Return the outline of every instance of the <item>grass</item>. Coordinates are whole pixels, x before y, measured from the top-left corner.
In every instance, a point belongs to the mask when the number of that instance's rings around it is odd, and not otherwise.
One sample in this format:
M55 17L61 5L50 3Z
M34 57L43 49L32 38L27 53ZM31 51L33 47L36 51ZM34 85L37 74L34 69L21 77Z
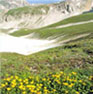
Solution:
M47 73L51 72L62 71L67 68L67 69L71 68L69 69L82 69L91 71L90 74L92 71L93 55L93 35L91 35L89 36L79 40L73 41L69 43L66 44L66 45L55 48L54 48L44 51L31 55L27 56L24 56L13 53L9 54L11 53L2 53L1 56L1 62L2 60L1 66L2 70L1 74L3 78L6 74L15 75L13 74L18 75L28 75L32 73L33 74L43 74L49 72Z
M48 27L54 27L67 24L80 22L84 21L93 20L93 13L86 13L84 14L83 14L76 16L71 17L57 23L47 26Z
M41 9L44 9L46 12L47 13L49 9L49 7L47 6L40 5L42 6L33 6L35 7L27 6L18 8L9 10L6 14L8 16L9 15L13 16L17 16L17 17L23 14L28 14L34 15L38 14L36 15L40 14L44 14Z
M85 67L86 67L85 70L87 67L89 68L93 60L92 58L93 54L92 49L93 51L93 46L92 48L93 42L93 23L88 23L86 24L78 25L64 28L56 29L51 28L53 29L46 28L30 30L31 29L22 29L18 31L11 34L12 35L17 37L27 35L31 33L36 33L34 34L38 35L38 38L43 38L45 39L49 37L54 36L59 37L63 35L67 35L65 37L60 40L68 39L83 34L90 33L90 35L83 39L82 37L80 40L76 41L71 41L71 43L68 43L64 46L55 48L41 52L28 56L24 56L13 53L2 53L1 56L2 62L5 62L3 63L2 64L2 70L4 70L1 74L2 76L8 73L9 74L20 74L24 75L24 74L28 75L35 72L36 74L54 71L63 71L66 67L68 68ZM87 51L91 53L92 54L87 53ZM81 64L78 63L81 62ZM37 39L37 36L36 37ZM85 62L87 63L84 63ZM8 68L9 67L11 68ZM91 71L91 68L90 69Z
M54 29L40 29L32 30L22 29L11 34L11 35L19 37L22 36L30 34L34 32L35 33L40 37L38 38L44 38L45 39L49 37L58 36L66 35L64 38L66 39L72 37L72 36L76 36L82 34L88 33L92 33L93 29L92 26L93 28L93 23L88 23L86 24L78 25L64 28ZM36 37L37 39L37 36Z
M41 28L37 29L31 29L33 30L29 29L21 29L13 33L11 33L11 35L19 37L22 36L30 34L34 32L35 33L39 36L41 36L38 38L47 38L51 36L52 35L53 36L65 34L65 35L72 34L72 35L76 33L74 32L78 33L83 32L81 33L85 32L89 32L87 31L92 32L92 27L93 23L89 23L80 25L67 27L58 29L52 28L54 27L67 24L72 23L80 22L85 21L93 20L93 13L85 13L87 14L83 14L76 16L74 16L72 17L59 22L46 27Z
M33 29L35 30L26 29L22 29L18 31L11 34L11 35L20 37L21 36L27 35L32 33L36 33L38 35L38 39L39 38L45 39L52 36L56 36L59 37L63 35L67 35L65 37L60 40L62 40L70 38L75 37L82 34L91 33L88 36L71 41L70 41L59 47L54 48L30 55L26 56L21 55L14 53L0 53L1 67L1 71L0 75L2 79L2 83L1 87L2 91L2 94L6 94L6 92L10 94L16 94L16 92L19 94L30 94L30 92L33 94L67 94L65 93L72 94L92 94L92 81L91 83L93 72L93 23L89 23L85 24L79 25L63 28L57 29L49 28ZM42 84L42 88L37 92L37 84ZM27 85L29 85L31 86L31 90L29 89ZM69 81L73 80L77 82L69 82ZM32 92L32 88L34 85L34 89ZM60 73L64 73L60 76L59 75ZM71 78L70 78L69 74L72 75ZM85 15L90 15L88 14L84 14L83 16ZM67 77L68 78L71 79L68 81ZM36 80L38 77L39 81ZM22 85L23 86L20 86L20 82ZM35 83L30 83L32 81ZM18 80L21 79L21 82ZM32 77L31 79L28 77ZM49 77L49 81L47 81L48 79ZM88 16L87 17L86 19L88 19ZM71 74L73 74L74 71L74 75ZM12 83L13 81L13 85Z

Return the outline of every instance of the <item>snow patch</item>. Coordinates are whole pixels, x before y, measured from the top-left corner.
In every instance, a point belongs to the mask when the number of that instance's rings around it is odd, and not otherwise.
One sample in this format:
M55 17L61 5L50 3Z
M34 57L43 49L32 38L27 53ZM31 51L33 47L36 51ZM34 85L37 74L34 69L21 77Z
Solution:
M23 37L14 37L7 34L1 33L0 34L0 52L5 52L16 53L24 55L28 55L31 54L44 50L58 46L55 42L57 41L55 40L47 40L33 39L27 39Z

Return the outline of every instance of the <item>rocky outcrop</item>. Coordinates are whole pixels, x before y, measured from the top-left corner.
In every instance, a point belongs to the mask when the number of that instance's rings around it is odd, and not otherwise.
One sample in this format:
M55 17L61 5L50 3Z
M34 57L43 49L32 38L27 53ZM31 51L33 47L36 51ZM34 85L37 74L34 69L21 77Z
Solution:
M93 5L93 0L66 0L65 3L59 3L57 6L58 9L62 11L62 13L69 12L69 13L76 12L81 12L90 10Z

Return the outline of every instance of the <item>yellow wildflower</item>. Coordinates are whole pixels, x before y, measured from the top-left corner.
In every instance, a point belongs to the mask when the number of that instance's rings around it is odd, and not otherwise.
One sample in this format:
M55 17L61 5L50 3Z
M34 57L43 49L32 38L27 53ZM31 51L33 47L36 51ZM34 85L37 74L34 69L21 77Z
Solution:
M72 82L72 79L68 79L68 81Z
M33 85L28 85L25 87L34 89L36 87Z
M44 89L47 89L47 87L44 87Z
M69 86L69 87L73 87L74 85L72 82Z
M76 94L80 94L77 90L76 93Z
M68 91L65 91L66 94L68 94Z
M19 89L23 90L27 89L22 85L21 86L20 84Z
M19 82L23 81L21 80L23 79L18 79Z
M69 78L69 76L67 76L67 80L71 82L72 82L72 79Z
M55 90L57 89L53 89L53 92L57 91Z
M47 82L50 83L51 83L51 81Z
M16 85L16 83L13 83L11 86L13 89Z
M23 93L22 91L22 94L26 94L25 90Z
M12 90L10 89L12 88L7 88L8 91Z
M91 76L90 75L89 80L93 80L93 76Z
M52 75L52 77L55 77L55 75Z
M80 83L82 83L82 80L79 80Z
M62 83L58 80L55 81L59 84L60 84Z
M63 72L60 72L60 74L63 74Z
M46 78L41 79L44 81L46 81Z
M5 84L6 85L8 85L7 81Z
M63 85L68 86L68 83L63 83Z
M29 75L29 79L32 79L34 77L30 76Z
M34 93L36 94L37 90L34 90Z
M44 84L40 84L41 88L43 85Z
M39 77L37 75L36 80L39 81Z
M33 81L29 82L32 84L35 82Z
M13 76L9 77L12 79L13 79Z
M74 75L78 74L76 72L72 72L73 76Z
M41 92L37 92L36 94L43 94Z
M28 81L26 80L22 81L26 84L28 84Z
M83 83L84 87L86 84L87 83Z
M1 88L4 88L6 85L5 84L1 84Z
M16 81L15 79L13 80L12 80L11 84L12 82L12 84L17 82Z
M35 90L39 91L41 89L38 88Z
M26 84L28 84L28 79L24 79L26 80L22 81Z
M20 85L23 85L22 81L21 83L20 81Z
M35 91L33 89L29 90L33 93L35 93Z
M73 81L75 82L78 81L74 79Z
M28 85L25 87L30 88L31 88L31 85Z
M15 76L15 79L18 79L18 76Z
M44 89L44 93L47 94L48 92L48 90L46 89Z
M56 78L58 78L62 75L58 74L60 75L56 75Z
M25 79L25 81L28 81L28 79Z
M6 80L9 81L12 79L8 77Z

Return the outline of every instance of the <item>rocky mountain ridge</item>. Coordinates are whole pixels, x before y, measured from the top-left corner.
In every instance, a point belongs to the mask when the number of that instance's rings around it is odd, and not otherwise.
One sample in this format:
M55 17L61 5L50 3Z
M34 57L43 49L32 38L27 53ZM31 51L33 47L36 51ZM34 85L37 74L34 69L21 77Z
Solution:
M24 0L16 0L16 3L17 1L16 7L20 7L22 8L11 9L12 7L12 5L9 11L3 14L3 15L0 20L0 22L3 24L0 24L0 27L3 27L4 24L4 27L9 28L15 28L13 27L20 28L28 28L32 29L34 28L38 28L52 24L69 17L71 17L71 16L80 14L86 11L89 11L93 6L93 0L68 0L54 4L40 5L30 5ZM13 3L13 0L9 0L6 2L10 3L9 2ZM2 0L0 1L4 1L6 0ZM21 6L26 6L24 7ZM20 5L17 5L18 4Z

